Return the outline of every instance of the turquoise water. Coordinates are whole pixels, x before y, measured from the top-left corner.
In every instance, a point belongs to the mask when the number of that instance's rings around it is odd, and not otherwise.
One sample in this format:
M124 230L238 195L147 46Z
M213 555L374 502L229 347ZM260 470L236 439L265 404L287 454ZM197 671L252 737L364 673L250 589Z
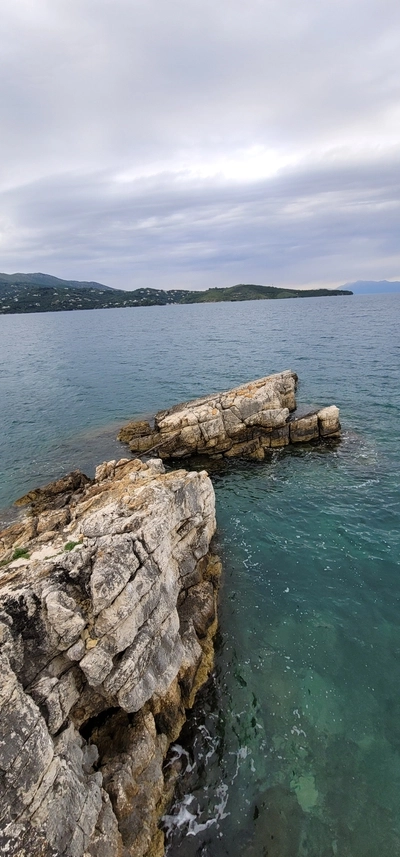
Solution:
M344 434L340 444L277 451L262 463L232 463L213 474L218 510L217 544L224 563L216 671L182 739L184 770L177 799L166 820L169 857L244 855L251 857L387 857L400 854L400 533L399 444L400 388L399 295L333 299L117 310L0 317L1 489L0 508L31 487L78 465L90 471L99 460L121 454L114 428L127 418L288 367L299 373L298 403L317 404L335 403L340 407Z

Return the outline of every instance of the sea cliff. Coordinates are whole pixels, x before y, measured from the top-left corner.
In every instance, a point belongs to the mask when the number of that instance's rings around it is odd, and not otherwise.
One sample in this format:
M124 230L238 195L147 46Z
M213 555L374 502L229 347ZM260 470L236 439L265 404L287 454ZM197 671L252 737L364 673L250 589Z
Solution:
M207 473L165 472L161 461L124 460L102 464L91 481L78 472L25 496L20 503L30 503L30 514L0 534L1 651L0 726L0 840L4 853L31 856L53 854L68 857L140 857L147 852L163 854L163 836L156 825L173 786L173 769L165 778L162 765L170 743L177 738L199 685L204 682L212 665L219 563L209 549L215 526L214 492Z

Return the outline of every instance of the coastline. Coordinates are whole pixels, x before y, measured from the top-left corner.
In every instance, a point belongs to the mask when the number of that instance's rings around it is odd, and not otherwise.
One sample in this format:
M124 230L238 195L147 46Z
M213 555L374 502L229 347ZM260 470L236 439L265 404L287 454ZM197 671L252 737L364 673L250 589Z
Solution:
M40 852L37 835L64 857L102 857L105 848L115 857L124 851L134 857L164 853L164 835L158 824L172 796L181 765L178 760L163 769L169 746L177 739L199 689L205 684L215 661L213 641L217 628L217 596L221 566L210 545L216 528L214 491L206 471L171 470L167 473L160 459L119 459L97 466L94 481L77 470L47 485L30 491L16 502L18 507L29 507L29 513L0 533L0 581L4 621L0 623L3 640L2 665L5 683L0 714L9 760L5 760L2 824L9 854L14 854L22 822L32 835L28 842L32 857ZM178 405L155 416L156 431L172 417L173 439L179 424L187 442L199 416L206 455L219 454L221 441L235 456L260 459L253 444L264 438L262 449L322 439L338 438L340 430L337 407L331 406L315 413L296 415L296 374L287 370L224 393ZM134 429L143 422L121 429L120 438L135 443L144 435ZM31 763L26 754L31 743L43 749ZM18 744L15 714L25 735L22 746ZM181 437L169 450L181 457ZM71 800L78 804L77 815L69 817ZM57 818L53 812L55 793L58 797ZM38 649L32 661L32 639ZM225 425L225 438L219 435Z
M241 814L240 833L244 851L256 827L265 827L260 792L281 783L291 790L292 760L285 747L274 751L275 743L296 725L292 710L301 704L305 669L324 680L301 726L311 738L310 765L315 773L322 803L301 820L315 853L321 838L329 852L329 831L337 839L339 851L351 847L363 853L363 830L355 829L350 847L347 823L350 815L369 820L370 847L388 857L396 852L398 789L391 777L396 757L397 723L390 702L397 698L398 666L395 656L398 637L397 606L393 598L398 578L398 451L396 443L399 399L397 378L398 352L396 326L398 295L352 302L266 303L145 311L133 328L133 314L109 313L15 317L2 321L4 365L2 392L8 408L2 415L3 485L13 498L63 471L58 465L57 444L86 426L89 417L99 425L118 415L122 421L213 390L226 388L286 365L292 366L301 377L300 402L340 402L345 441L319 447L298 445L270 452L262 463L213 462L219 526L218 546L224 559L224 581L217 671L211 687L219 744L204 779L194 781L202 812L190 807L200 825L214 817L215 788L235 775L237 757L241 765L226 807L232 815L194 837L175 837L170 851L193 857L199 844L211 841L218 854L235 853L239 821L236 796L242 793L249 802L249 816ZM258 741L247 720L237 729L235 715L251 706L253 691L263 712ZM324 685L329 691L329 701L340 706L341 719L324 728ZM71 470L76 460L72 447L65 469ZM296 828L296 814L287 818L287 830ZM35 477L46 462L52 474ZM356 795L350 788L353 775L359 777ZM392 836L382 821L383 811L390 820ZM251 821L255 804L260 808L259 821ZM370 736L370 750L356 740ZM245 760L239 755L246 746L253 752ZM207 714L205 724L213 735L212 720ZM341 799L334 803L331 795L336 788ZM99 454L97 462L117 456ZM377 786L380 781L388 785L384 794ZM210 466L204 458L194 466ZM297 700L289 709L284 699ZM21 474L31 478L21 486ZM209 749L204 737L204 756Z

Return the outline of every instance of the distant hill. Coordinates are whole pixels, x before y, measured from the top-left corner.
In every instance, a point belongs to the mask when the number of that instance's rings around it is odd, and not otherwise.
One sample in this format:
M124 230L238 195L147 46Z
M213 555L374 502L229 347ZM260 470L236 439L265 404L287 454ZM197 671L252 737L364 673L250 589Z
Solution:
M372 294L395 293L400 292L400 281L389 281L385 280L379 281L364 281L360 280L352 283L348 283L343 286L344 289L350 289L355 294Z
M270 286L241 284L226 288L213 288L206 291L170 290L143 288L132 291L118 290L96 283L69 281L39 273L37 274L0 274L0 314L8 314L120 307L136 307L140 306L182 304L210 302L283 299L341 295L351 295L352 291L323 289L307 290L282 289Z
M187 292L184 298L179 302L188 303L235 301L296 298L352 294L352 292L347 290L315 289L286 289L277 287L248 284L240 284L235 286L223 288L212 288L202 292Z
M91 282L68 280L61 279L51 275L40 273L21 273L9 274L0 273L0 284L13 285L32 285L41 288L48 287L52 287L56 288L61 287L67 287L84 289L85 288L92 288L112 291L112 288L95 282Z

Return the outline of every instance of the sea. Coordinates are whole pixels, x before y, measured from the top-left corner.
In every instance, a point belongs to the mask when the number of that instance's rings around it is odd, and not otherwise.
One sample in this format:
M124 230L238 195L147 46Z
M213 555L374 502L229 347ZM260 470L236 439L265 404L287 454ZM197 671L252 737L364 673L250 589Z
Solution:
M99 310L0 316L0 518L4 524L17 518L12 502L30 489L78 467L91 476L97 463L128 454L116 438L118 428L129 419L143 417L176 403L286 369L295 370L299 377L297 403L312 406L335 404L341 409L342 440L273 451L261 462L234 461L210 466L216 496L218 527L215 546L223 561L215 667L178 741L171 749L169 763L180 758L182 769L174 801L163 818L168 857L386 857L400 854L400 294Z

